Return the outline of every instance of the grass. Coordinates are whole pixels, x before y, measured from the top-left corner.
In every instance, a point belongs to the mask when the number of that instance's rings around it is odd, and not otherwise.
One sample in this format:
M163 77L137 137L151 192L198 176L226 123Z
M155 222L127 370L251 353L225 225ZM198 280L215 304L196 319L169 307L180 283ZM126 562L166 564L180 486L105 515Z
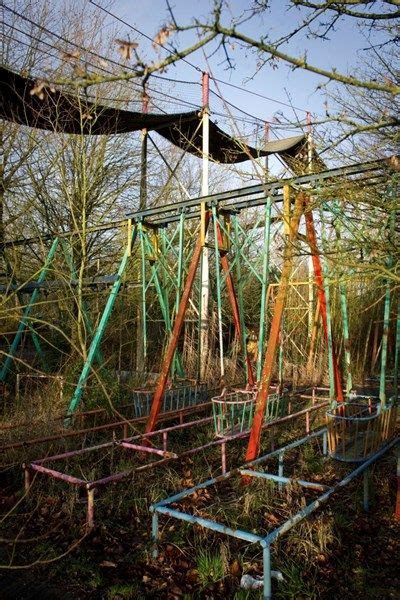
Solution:
M199 581L203 588L220 581L225 575L225 569L223 557L219 554L213 554L208 551L200 551L197 557L196 561Z
M144 597L140 593L140 591L137 583L133 583L129 584L116 584L111 586L107 591L106 600L140 600Z

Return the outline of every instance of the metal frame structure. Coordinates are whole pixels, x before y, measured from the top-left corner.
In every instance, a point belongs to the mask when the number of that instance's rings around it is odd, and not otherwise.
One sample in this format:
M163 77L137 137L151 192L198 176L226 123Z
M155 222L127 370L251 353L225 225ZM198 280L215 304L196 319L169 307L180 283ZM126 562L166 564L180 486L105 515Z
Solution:
M153 515L152 522L152 539L154 543L153 555L156 557L158 553L159 525L159 517L164 516L202 527L215 532L242 540L250 544L258 544L262 547L263 559L263 599L268 600L272 599L272 588L271 545L298 523L312 514L334 494L347 485L362 473L364 477L363 493L364 491L363 504L365 510L369 511L369 471L371 466L391 449L399 444L400 438L395 438L388 443L337 483L331 486L289 477L283 476L284 454L289 451L319 437L323 437L323 455L327 453L326 429L321 429L257 459L246 463L244 466L208 480L154 504L149 508ZM276 483L280 486L294 484L321 492L321 495L282 524L265 535L233 528L217 521L196 516L171 507L199 490L203 490L230 478L236 474L252 479L257 478ZM278 474L268 472L254 470L274 457L278 457ZM398 456L397 469L400 470L400 452Z
M85 489L87 493L87 525L92 528L94 524L94 490L100 488L123 481L142 471L164 465L172 460L194 455L218 446L221 448L221 473L227 473L227 445L235 441L247 439L249 435L249 430L217 438L200 446L193 447L185 451L177 451L176 447L172 453L168 449L168 435L171 433L211 424L214 418L211 416L200 419L192 420L144 434L140 434L130 437L126 437L108 442L39 459L23 464L26 492L30 490L33 474L38 473L63 482L67 484ZM161 456L160 460L154 462L142 464L126 471L115 473L94 481L86 481L59 470L50 469L42 465L45 463L62 462L70 458L90 454L117 446L139 452L149 452ZM290 422L305 419L305 435L311 435L311 415L316 414L321 410L325 410L328 405L327 401L313 395L304 397L312 400L311 405L292 413L263 424L263 430ZM162 450L153 446L152 439L158 436L162 445Z

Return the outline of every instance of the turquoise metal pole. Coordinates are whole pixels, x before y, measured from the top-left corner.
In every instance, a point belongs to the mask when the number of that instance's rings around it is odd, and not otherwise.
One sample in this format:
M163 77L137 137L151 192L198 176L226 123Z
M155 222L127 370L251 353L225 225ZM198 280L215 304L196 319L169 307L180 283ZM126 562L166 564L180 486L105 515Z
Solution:
M166 301L158 275L157 267L155 263L151 264L152 276L156 290L167 333L171 335L172 329L169 311L169 307ZM173 365L180 378L185 375L180 356L176 350L174 357ZM149 250L150 252L154 251L146 232L143 232L145 245Z
M42 347L41 346L40 340L38 335L33 327L30 323L27 323L32 339L33 343L38 354L44 371L47 371L47 365ZM13 270L6 256L3 257L6 269L6 273L10 278L10 283L14 284L17 288L17 282L12 274ZM24 305L23 294L19 291L16 292L18 300L22 306Z
M87 357L67 411L67 417L64 423L67 427L70 423L70 418L78 407L89 375L92 367L95 356L99 347L111 314L122 283L122 279L131 254L131 248L135 241L137 233L137 227L135 226L132 232L132 236L130 242L125 250L118 270L116 279L112 287L95 334L90 346Z
M348 306L347 301L346 289L342 281L339 284L340 302L342 318L343 335L344 345L344 351L346 374L346 397L350 394L353 386L351 368L350 338L349 331ZM334 226L336 233L337 239L341 240L340 229L340 225L336 219L334 221ZM339 203L334 202L335 213L341 214Z
M270 197L268 197L265 207L265 220L264 229L263 252L262 282L259 327L258 347L257 366L257 381L260 381L263 362L263 353L266 328L266 298L268 290L269 280L270 239L271 219L271 213L272 201Z
M216 206L212 205L212 211L214 234L215 256L216 288L217 286L217 304L218 326L219 338L220 360L220 368L221 382L224 378L225 373L224 366L223 337L222 326L222 309L221 286L220 259L220 254L218 242L217 219L218 221Z
M379 391L379 396L382 407L384 407L386 403L386 376L387 358L388 336L389 323L390 311L390 285L388 281L386 284L384 309L383 328L381 358L380 384Z
M25 329L29 325L28 322L30 314L40 292L40 286L33 291L28 304L25 308L15 336L8 353L3 363L0 373L0 381L4 381L11 365ZM57 236L53 241L53 242L47 255L45 263L40 271L37 283L39 284L43 283L47 275L51 263L53 259L59 243L59 239Z
M339 282L340 301L342 317L343 334L344 344L345 363L346 371L346 395L348 396L352 389L353 385L352 381L351 364L350 344L349 331L348 309L346 292L344 284Z
M330 296L330 288L329 273L325 258L322 260L324 279L324 290L326 302L327 329L328 345L328 364L329 376L330 398L335 399L335 377L334 372L333 349L332 324ZM321 220L321 234L323 246L325 250L325 226L322 209L320 212Z
M384 316L383 321L383 333L382 337L381 360L380 384L379 395L382 408L384 408L386 403L386 377L387 361L388 337L390 314L390 280L388 279L386 283L385 290ZM395 227L396 210L392 210L389 221L390 233L390 238L393 239ZM390 269L393 265L393 257L391 254L387 260L387 267Z
M241 269L241 249L239 237L239 232L238 215L232 215L232 218L234 226L235 241L236 265L235 263L237 286L237 291L239 314L240 323L242 335L242 342L241 344L243 356L243 361L246 371L246 380L248 383L249 379L247 356L247 347L246 330L244 317L243 294L243 281Z
M139 230L140 245L141 255L141 284L142 288L141 311L142 311L141 318L142 332L143 354L143 370L146 371L147 353L147 318L146 295L146 258L145 254L144 233L142 222L138 224Z

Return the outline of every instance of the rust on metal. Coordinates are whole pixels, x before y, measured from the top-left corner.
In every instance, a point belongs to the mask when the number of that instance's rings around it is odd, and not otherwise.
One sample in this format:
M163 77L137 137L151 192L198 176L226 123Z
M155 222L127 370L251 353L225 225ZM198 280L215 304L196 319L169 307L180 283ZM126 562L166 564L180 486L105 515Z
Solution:
M185 315L202 251L203 247L200 235L197 241L189 267L187 277L172 331L166 352L162 364L161 370L154 394L150 412L145 429L145 433L153 431L158 419L167 382L170 369L184 321ZM205 217L205 229L207 231L210 220L210 213L208 210Z
M294 207L293 216L290 220L289 233L286 237L280 283L275 300L274 310L261 378L260 386L257 393L255 410L248 444L246 454L246 461L252 460L258 456L259 451L261 434L272 376L284 308L285 303L289 286L289 281L293 263L294 245L297 235L305 198L304 193L299 193L296 197Z
M311 210L305 210L305 215L307 239L311 251L314 270L315 281L317 286L320 311L326 343L328 343L327 309L321 262L318 248L313 216ZM334 342L332 339L332 356L334 376L335 390L336 399L340 402L344 402L341 379L342 380Z
M221 253L220 259L221 265L226 277L226 284L234 322L237 337L241 345L243 346L243 334L241 326L239 308L234 283L231 273L227 257L225 253ZM246 346L242 350L245 356L248 376L248 382L252 387L255 383L255 381L252 364ZM218 246L222 248L224 242L219 222L217 225Z

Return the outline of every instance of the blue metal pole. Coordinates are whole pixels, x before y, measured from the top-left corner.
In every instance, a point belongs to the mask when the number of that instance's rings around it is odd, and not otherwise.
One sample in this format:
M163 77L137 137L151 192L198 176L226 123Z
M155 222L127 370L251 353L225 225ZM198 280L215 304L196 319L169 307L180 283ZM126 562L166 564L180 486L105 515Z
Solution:
M159 517L157 511L154 511L152 517L152 541L154 545L153 546L153 553L152 551L153 558L157 558L158 554L158 548L159 526Z
M272 597L272 592L271 569L271 558L270 545L268 544L265 546L263 546L263 600L270 600Z

